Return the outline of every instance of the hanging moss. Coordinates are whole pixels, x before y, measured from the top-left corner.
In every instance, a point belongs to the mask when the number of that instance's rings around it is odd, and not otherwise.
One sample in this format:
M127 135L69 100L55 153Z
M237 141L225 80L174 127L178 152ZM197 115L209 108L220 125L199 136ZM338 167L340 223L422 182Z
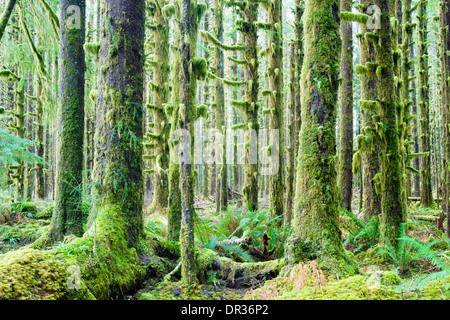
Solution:
M339 8L338 1L318 0L306 2L305 18L304 22L305 32L305 57L302 75L302 125L300 133L300 141L299 154L297 160L297 182L294 209L293 234L288 240L286 255L288 265L292 267L303 259L318 259L321 267L342 274L354 274L357 270L350 254L346 252L341 243L341 235L338 218L338 207L339 203L335 164L336 144L335 129L339 71L334 66L339 66L341 43L339 32Z

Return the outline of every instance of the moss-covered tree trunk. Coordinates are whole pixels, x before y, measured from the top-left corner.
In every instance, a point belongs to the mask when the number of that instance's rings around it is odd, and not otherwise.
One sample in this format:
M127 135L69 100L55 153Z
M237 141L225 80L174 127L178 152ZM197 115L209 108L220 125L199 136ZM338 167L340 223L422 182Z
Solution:
M411 147L412 131L411 133L412 124L411 107L413 104L411 97L411 82L414 78L411 77L411 70L414 62L410 60L410 56L411 40L414 26L412 22L411 0L402 0L402 8L403 8L401 32L402 36L401 53L401 80L400 95L401 117L400 122L402 125L400 135L400 145L403 159L404 189L404 207L407 208L407 198L409 193L411 193L411 172L413 169L410 165L412 153Z
M36 149L36 155L42 158L44 157L44 131L43 114L44 108L43 110L42 92L43 88L42 83L42 79L39 74L37 76L35 88L36 92ZM36 164L35 179L35 199L44 199L44 169L41 163Z
M60 53L58 115L56 173L55 200L55 207L52 219L52 241L62 241L65 235L71 234L79 236L83 233L82 214L82 180L84 125L84 106L85 54L83 46L85 41L85 13L86 5L85 0L63 0L61 4L61 11L60 28L61 32L60 43ZM73 11L74 6L80 9Z
M379 183L376 178L380 171L380 145L377 139L375 129L375 122L377 119L377 114L373 107L374 103L378 96L378 89L377 78L373 66L375 66L375 47L367 35L375 31L368 27L367 21L363 21L360 25L361 31L360 41L361 61L361 65L356 67L357 72L360 77L361 98L360 103L361 114L362 138L358 138L357 145L359 152L362 152L361 156L363 173L362 171L363 188L362 193L364 218L378 217L381 213L381 195L377 186ZM374 0L362 0L360 8L360 12L365 13L368 7L374 4ZM355 164L355 169L360 169Z
M209 164L204 161L201 166L202 170L202 195L203 199L210 199L210 185L209 180L210 182L209 174L210 176ZM208 76L205 80L204 89L204 105L207 107L211 105L210 98L210 80ZM204 30L209 33L210 25L210 14L211 10L209 1L206 1L207 11L206 9L204 20ZM210 61L211 53L210 47L207 43L204 52L204 58L207 62ZM203 119L203 126L202 130L208 130L209 127L208 122L208 113L207 111Z
M420 178L421 184L420 195L421 201L421 205L427 207L433 203L432 188L431 163L431 142L430 119L430 102L429 93L430 89L429 84L429 66L428 49L429 45L428 38L428 18L427 14L428 2L427 0L421 0L418 9L418 44L419 50L418 54L419 66L418 85L419 83L419 101L418 103L420 120L419 118L420 134L419 138L420 142L420 153L424 154L421 158Z
M285 125L284 121L283 92L283 32L282 5L282 0L269 2L268 7L268 21L269 25L268 36L268 59L269 97L269 102L268 106L270 115L269 120L269 138L271 165L270 188L270 207L272 211L272 216L280 216L284 214L285 167L285 151L284 135ZM275 134L275 130L278 130L278 135Z
M2 39L3 35L10 18L13 11L14 7L17 2L17 0L8 0L8 1L4 10L0 18L0 40Z
M245 135L244 143L245 147L244 152L244 166L243 164L244 174L243 191L245 206L249 211L256 211L258 208L258 179L259 175L258 164L258 157L255 147L258 141L258 133L259 129L258 114L259 105L258 101L259 81L258 69L259 63L257 40L257 29L255 25L258 15L258 3L248 0L243 2L243 20L237 20L238 29L243 33L243 44L245 48L244 55L244 59L246 63L244 68L245 94L242 108L243 114L243 122L245 125L245 130L248 134Z
M179 143L178 137L174 135L179 126L178 122L180 102L179 94L180 82L180 49L181 37L179 25L177 23L174 32L174 36L172 71L172 106L169 112L171 124L171 128L169 145L170 149L169 179L168 216L168 239L172 241L178 241L180 235L181 213L181 193L179 184L180 178L180 168L179 161L175 158L180 156L175 152L176 148ZM180 1L174 1L174 15L175 19L180 20Z
M26 115L25 111L25 88L27 83L26 78L22 76L21 78L17 78L18 81L16 85L15 96L15 111L14 113L15 123L14 127L18 137L25 138L26 129L25 124ZM14 183L15 187L14 200L16 202L21 201L25 201L24 197L25 167L23 160L18 162L20 163L16 166L10 166L15 172L13 176Z
M441 44L440 48L441 64L441 83L442 89L441 93L442 103L442 127L443 167L442 178L443 184L442 207L447 217L447 237L450 238L450 205L449 201L450 195L450 126L450 57L449 53L450 47L450 2L444 0L440 2L440 38Z
M410 60L412 64L411 67L411 97L412 101L411 112L411 116L413 116L412 131L412 138L414 141L413 149L413 153L417 154L420 152L419 143L418 113L417 103L417 99L416 80L417 76L415 60L416 44L412 44L410 48ZM412 162L412 168L416 171L412 178L412 197L420 197L420 157L415 157ZM413 43L414 39L411 34L410 43Z
M296 107L295 124L294 129L296 133L294 148L294 158L297 159L298 152L299 148L299 133L301 129L302 120L301 111L301 75L304 57L303 38L304 40L304 29L303 18L305 7L305 0L295 0L295 20L294 24L295 28L295 56L296 78L295 82L296 90L299 94L296 94ZM295 166L294 173L294 177L296 177L297 166ZM294 190L296 186L294 182Z
M102 26L99 59L98 92L95 143L95 161L93 173L94 188L93 197L94 204L91 214L94 218L102 215L113 207L124 224L120 226L129 247L134 247L143 233L143 217L142 213L143 199L143 176L142 172L143 162L142 158L143 148L143 96L144 88L143 84L144 38L144 0L139 0L131 2L126 0L103 0L101 12Z
M284 220L286 224L291 222L293 205L294 198L294 194L295 154L294 155L295 141L296 141L295 136L299 133L294 130L295 129L296 101L296 95L297 95L295 82L296 78L295 55L295 41L292 41L290 45L290 71L289 77L290 81L289 88L290 92L289 101L289 123L288 127L289 133L289 140L288 155L286 158L286 169L287 167L286 176L286 203L285 207L286 211Z
M302 83L302 125L300 133L300 143L297 164L297 181L294 211L293 234L288 240L286 252L290 266L303 258L312 259L318 258L321 267L341 273L355 272L354 265L343 247L341 233L339 226L339 199L335 167L336 141L335 131L336 123L341 42L339 31L340 20L339 0L312 0L306 2L304 22L305 38L305 55L301 79Z
M340 113L339 160L338 185L340 189L340 204L342 208L351 211L352 192L353 180L352 164L353 156L353 32L352 23L341 19L341 24L340 29L342 42L341 61L341 81L339 94L340 98ZM352 0L341 0L341 11L351 11L352 7Z
M180 70L179 101L180 105L179 114L179 128L190 135L183 135L180 141L181 146L180 164L181 214L180 243L182 279L185 283L191 285L197 281L194 235L194 174L193 170L194 152L194 121L196 118L196 101L197 83L198 57L196 56L197 46L199 8L196 0L181 0L180 14L181 12L180 29L181 40L180 45Z
M215 86L214 94L215 98L215 122L216 128L220 133L222 135L221 144L216 144L215 152L217 152L222 155L220 159L221 164L216 162L216 208L217 212L221 212L227 210L228 196L226 148L226 127L224 87L221 80L215 79ZM223 22L223 0L214 0L214 35L222 44L224 31ZM223 51L219 46L215 46L214 57L214 68L216 76L224 79L224 55Z
M399 130L397 123L397 98L395 93L394 72L393 35L390 21L389 0L377 0L376 3L381 10L380 17L380 28L377 32L375 38L379 40L375 50L376 54L377 72L379 82L379 93L378 97L380 122L377 125L377 134L381 136L382 141L381 150L381 179L382 211L380 227L380 241L383 243L389 242L395 246L400 235L400 225L404 221L406 208L403 207L403 190L402 157L400 153Z
M170 90L169 83L170 66L169 57L169 20L171 15L169 13L173 8L167 0L154 0L152 9L153 15L153 32L155 45L154 50L154 59L151 64L154 68L154 75L153 82L149 83L153 96L153 104L146 107L152 111L153 116L152 121L153 132L146 135L152 144L154 154L153 191L153 200L150 211L154 212L161 212L163 208L167 208L168 198L168 182L167 173L169 165L169 149L168 142L170 126L165 111L165 105L168 103Z

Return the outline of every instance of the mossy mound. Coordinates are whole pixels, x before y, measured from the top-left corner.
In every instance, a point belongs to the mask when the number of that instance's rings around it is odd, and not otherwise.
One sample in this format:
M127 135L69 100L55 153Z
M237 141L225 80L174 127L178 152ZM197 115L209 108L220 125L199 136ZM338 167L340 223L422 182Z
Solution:
M126 294L139 288L149 269L161 269L160 273L166 273L165 264L154 257L152 246L148 244L148 239L142 239L138 250L129 247L125 231L126 223L118 210L112 206L99 211L95 222L82 238L68 237L59 245L52 247L43 246L44 242L40 243L44 236L34 243L33 247L42 249L46 248L52 250L37 250L29 248L25 248L0 256L0 275L9 273L9 278L2 278L3 292L0 298L9 299L84 299L88 298L105 299L122 299ZM31 270L42 270L45 275L49 274L49 281L57 283L43 291L34 290L35 282L46 287L44 281L36 282L34 277L36 272ZM68 290L66 284L73 269L79 270L79 289L72 291ZM29 280L26 274L10 272L22 265L31 267L25 271L31 275ZM12 295L7 287L17 282L23 290ZM39 272L36 276L42 278Z
M372 247L367 250L360 253L356 255L356 259L359 263L360 267L365 268L372 266L377 266L381 269L387 269L392 267L392 263L388 256L384 254L377 254L380 248L377 244L377 246Z
M53 256L50 252L44 252L28 248L22 248L0 256L0 299L13 300L56 300L76 298L81 299L87 299L92 298L86 290L76 290L70 293L67 283L68 276L67 271L67 265Z
M210 284L206 285L197 283L192 286L187 286L181 282L162 281L155 285L141 291L138 295L139 300L236 300L241 299L245 291L239 291L224 287L218 287L214 284Z
M337 280L331 275L327 274L319 268L317 261L298 263L291 271L283 276L269 281L262 287L248 293L245 298L250 300L257 299L303 300L369 300L396 299L399 295L390 284L396 284L400 282L400 278L391 272L381 272L371 275L356 275L343 279Z
M34 203L28 202L25 202L21 203L12 203L11 206L12 209L17 212L26 213L30 213L34 214L39 211L38 210L37 205Z
M53 213L54 207L53 205L47 207L43 210L38 212L34 215L34 219L38 220L45 219L51 219Z
M6 225L0 225L0 254L10 250L32 243L48 230L48 221L31 221L29 222L16 224L12 226Z

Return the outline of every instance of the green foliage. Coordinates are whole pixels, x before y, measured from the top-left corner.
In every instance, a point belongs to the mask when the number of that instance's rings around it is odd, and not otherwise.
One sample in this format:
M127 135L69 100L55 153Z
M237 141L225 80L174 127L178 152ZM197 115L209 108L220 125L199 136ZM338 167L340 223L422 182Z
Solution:
M214 238L209 241L205 246L205 248L212 250L217 250L218 247L228 252L234 253L241 257L244 261L249 262L254 262L254 260L251 255L238 245L233 244L221 243L218 242L222 240L219 236L218 238Z
M35 146L35 143L29 140L20 138L3 128L0 128L0 164L9 165L16 165L20 163L18 162L24 161L31 164L34 163L46 164L42 158L38 156L31 152L28 148ZM0 166L0 171L6 170L5 166Z
M348 235L344 242L344 246L348 249L355 253L361 252L366 250L374 246L378 243L379 233L379 223L378 219L374 218L371 219L366 222L359 220L353 213L342 208L340 208L341 214L340 225Z
M211 221L204 218L196 217L196 236L202 244L212 246L214 242L227 240L242 239L250 239L253 247L259 250L263 251L264 247L263 242L264 233L268 236L268 244L267 251L273 251L274 257L279 258L283 256L284 250L284 243L291 233L290 224L286 224L280 227L280 221L283 216L272 217L270 210L266 208L255 211L250 211L232 208L227 211L213 215ZM238 250L229 247L230 250L239 254Z
M449 258L444 254L440 255L433 250L433 247L444 242L449 242L449 239L439 239L426 243L426 244L416 239L406 235L406 228L409 223L402 223L401 228L400 236L398 239L398 247L396 248L388 242L385 247L378 250L377 254L385 254L390 258L397 268L399 273L403 273L409 269L413 261L421 259L427 260L443 271L450 269Z

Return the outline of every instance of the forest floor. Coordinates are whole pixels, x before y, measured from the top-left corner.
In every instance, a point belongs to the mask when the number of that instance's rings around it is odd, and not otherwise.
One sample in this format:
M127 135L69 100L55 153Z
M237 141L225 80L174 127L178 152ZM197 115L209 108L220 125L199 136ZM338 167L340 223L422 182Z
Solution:
M450 299L450 243L445 240L445 234L440 230L445 223L441 218L440 211L436 208L421 208L418 202L412 202L409 210L408 221L400 249L380 248L377 243L378 231L378 224L377 220L361 221L355 214L341 210L340 220L344 246L354 257L360 269L360 274L341 277L320 269L317 261L307 261L300 263L287 272L274 278L254 279L241 286L235 278L231 281L210 273L202 284L187 288L180 281L180 270L174 272L171 279L149 278L144 282L139 290L121 297L127 300L171 299L190 300L291 299L377 299ZM213 199L205 201L196 196L196 239L198 247L211 249L237 262L251 263L283 258L284 242L289 235L289 226L280 227L277 219L271 219L267 209L263 208L254 213L249 213L232 206L227 212L220 214L215 213ZM40 202L22 204L14 206L6 205L0 207L0 259L2 254L31 244L49 228L52 211L51 203ZM167 222L164 212L146 218L145 229L147 235L164 238L167 233Z

